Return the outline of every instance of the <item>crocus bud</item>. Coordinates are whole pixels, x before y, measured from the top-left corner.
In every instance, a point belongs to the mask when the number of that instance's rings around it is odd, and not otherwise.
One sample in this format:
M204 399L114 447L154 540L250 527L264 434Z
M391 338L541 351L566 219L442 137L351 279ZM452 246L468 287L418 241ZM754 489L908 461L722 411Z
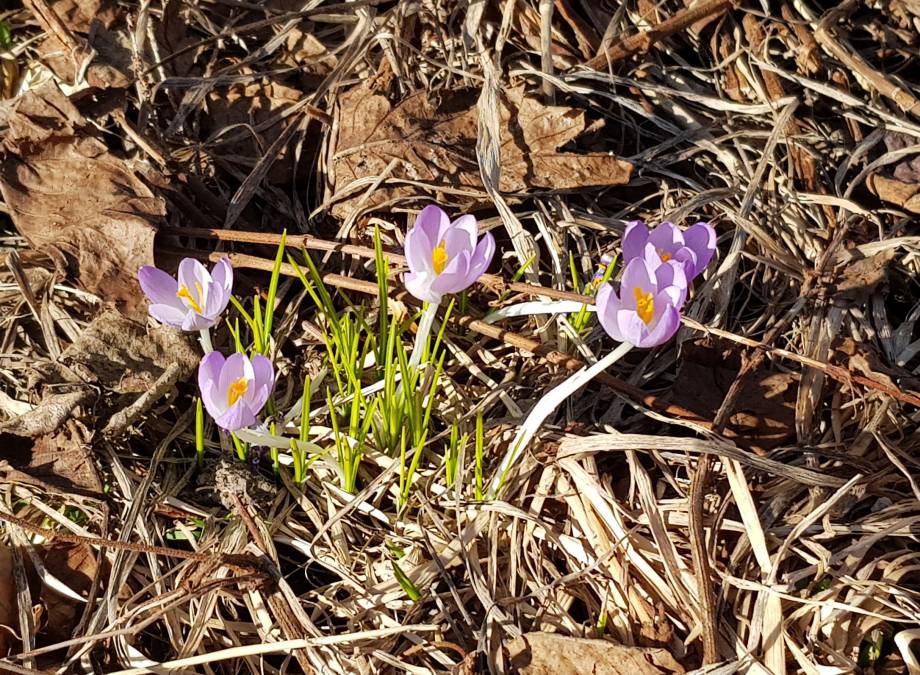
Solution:
M228 431L236 431L256 424L258 415L266 403L274 383L274 374L271 360L261 355L256 355L250 360L245 354L235 353L226 358L220 352L212 351L203 358L199 366L198 379L202 400L206 409L220 427Z
M672 223L666 222L660 224L650 232L643 221L634 221L628 224L622 242L624 264L628 264L632 259L642 256L658 263L666 263L673 260L682 263L688 282L702 273L711 260L716 250L716 232L709 223L699 222L684 231Z
M657 266L643 257L635 258L627 264L620 285L619 296L610 283L604 284L598 292L596 300L599 320L605 330L615 340L628 343L641 348L653 347L664 343L674 335L680 326L680 311L687 292L687 283L681 263L670 261Z
M471 215L464 215L451 223L445 211L436 206L431 205L422 210L406 237L405 250L409 271L405 277L405 284L408 291L418 299L435 304L440 303L443 295L463 291L476 281L485 271L490 263L495 250L494 239L490 233L485 234L477 243L478 230L476 218Z
M197 259L184 258L179 265L178 280L158 268L151 266L142 266L138 271L138 278L142 289L150 301L149 314L160 322L190 332L198 331L209 328L218 322L231 297L233 278L233 271L229 259L225 257L219 260L210 273Z

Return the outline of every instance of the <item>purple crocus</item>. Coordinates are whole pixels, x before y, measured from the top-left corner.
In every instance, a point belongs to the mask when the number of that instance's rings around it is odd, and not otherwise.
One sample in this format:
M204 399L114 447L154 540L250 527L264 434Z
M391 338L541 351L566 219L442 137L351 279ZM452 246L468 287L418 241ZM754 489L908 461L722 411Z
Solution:
M138 271L138 278L142 289L150 301L149 314L160 322L189 332L205 330L216 324L229 303L233 281L233 270L228 258L224 257L218 261L210 273L197 259L184 258L179 265L178 280L154 266L142 266Z
M598 292L596 300L599 321L609 335L616 340L642 348L653 347L664 343L676 333L680 324L680 310L687 295L687 282L682 264L672 260L656 264L642 256L631 259L625 268L621 282L619 296L609 282L603 285Z
M465 214L451 223L445 211L434 205L429 205L422 210L406 237L405 250L409 271L404 278L407 291L419 299L434 304L439 304L444 294L463 292L485 272L495 252L495 240L489 232L477 242L478 228L475 216Z
M699 222L683 231L677 226L669 222L661 223L650 232L645 223L641 221L633 221L628 224L622 242L624 263L628 264L633 259L640 256L663 263L674 260L683 264L687 279L691 280L701 273L711 261L716 249L716 232L709 223Z
M206 409L220 427L228 431L234 431L254 425L257 421L257 416L267 401L274 383L274 374L271 360L261 355L256 355L250 360L244 353L235 353L226 358L219 352L212 351L203 358L199 366L198 379L202 400Z

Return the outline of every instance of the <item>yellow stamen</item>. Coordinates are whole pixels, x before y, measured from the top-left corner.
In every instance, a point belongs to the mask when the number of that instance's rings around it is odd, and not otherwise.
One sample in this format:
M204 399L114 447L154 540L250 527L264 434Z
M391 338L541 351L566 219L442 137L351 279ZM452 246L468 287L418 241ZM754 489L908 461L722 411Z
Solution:
M227 396L228 406L234 405L248 390L248 380L244 377L243 377L231 383L229 387Z
M654 313L654 298L651 292L645 293L641 288L637 287L633 289L637 307L636 311L641 320L647 325L651 323Z
M201 314L203 310L199 302L202 294L202 290L200 284L196 284L199 295L199 299L196 300L192 295L186 286L181 286L175 295L179 298L185 299L191 308L195 311Z
M672 257L670 253L659 249L657 251L659 255L660 259L662 263L667 263Z
M432 251L432 263L436 274L440 275L445 268L448 261L448 257L445 246L445 242L442 240L438 246Z

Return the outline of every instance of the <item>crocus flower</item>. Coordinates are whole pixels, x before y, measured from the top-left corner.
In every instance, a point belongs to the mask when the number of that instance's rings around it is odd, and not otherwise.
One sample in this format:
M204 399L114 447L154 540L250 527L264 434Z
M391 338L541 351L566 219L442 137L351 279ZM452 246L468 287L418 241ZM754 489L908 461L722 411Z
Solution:
M716 249L716 232L709 223L699 222L684 231L672 223L668 222L661 223L650 232L646 224L641 221L634 221L628 224L623 239L623 251L624 263L628 264L633 259L640 256L664 263L675 260L683 264L687 279L691 280L701 273L711 261Z
M229 259L225 257L219 260L210 273L197 259L184 258L179 265L178 280L154 266L142 266L138 271L138 278L142 289L150 301L149 314L160 322L190 332L203 330L216 324L229 303L233 281L233 271Z
M406 274L405 283L407 290L418 299L435 304L439 304L444 294L462 292L478 279L485 271L490 263L495 250L494 239L490 233L485 234L477 243L478 227L474 216L465 214L451 223L445 211L434 205L429 205L421 211L413 227L406 236L405 251L410 271Z
M245 354L235 353L226 358L219 352L213 351L203 357L199 367L198 379L202 400L206 409L220 427L228 431L234 431L254 425L257 421L257 416L267 401L274 382L274 374L271 360L261 355L254 356L251 361Z
M632 259L625 268L621 282L619 296L609 282L603 285L598 292L596 300L599 321L609 335L616 340L642 348L653 347L664 343L675 334L680 324L680 309L686 296L687 284L682 265L675 261L655 264L641 256Z

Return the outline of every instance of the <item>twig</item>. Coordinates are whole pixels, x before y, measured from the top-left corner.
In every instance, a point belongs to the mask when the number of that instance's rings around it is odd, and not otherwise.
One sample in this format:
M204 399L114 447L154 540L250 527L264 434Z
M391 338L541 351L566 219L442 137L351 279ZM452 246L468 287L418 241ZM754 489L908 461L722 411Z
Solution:
M625 59L633 55L647 52L657 43L688 28L702 19L724 13L733 5L732 0L706 0L698 4L680 11L668 19L651 28L630 36L612 45L602 47L602 52L588 61L585 65L596 70Z

